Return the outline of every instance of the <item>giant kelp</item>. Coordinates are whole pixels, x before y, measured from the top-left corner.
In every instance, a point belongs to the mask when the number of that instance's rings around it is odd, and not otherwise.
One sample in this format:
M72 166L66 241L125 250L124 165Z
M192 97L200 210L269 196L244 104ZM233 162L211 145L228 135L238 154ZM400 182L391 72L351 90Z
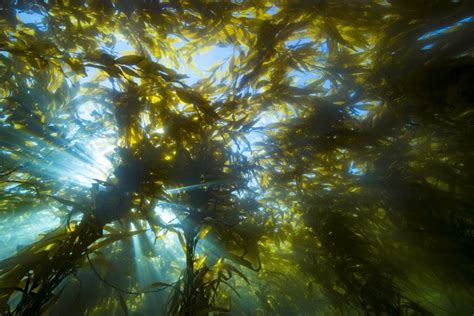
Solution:
M472 313L473 255L473 95L474 67L472 33L474 6L470 1L337 0L247 1L5 1L0 5L1 147L1 226L12 227L31 218L50 217L50 224L26 245L13 245L15 232L4 234L5 248L17 250L0 261L0 312L8 315L55 314L166 313L174 315L215 314L324 314L419 315ZM191 71L200 72L192 58L216 46L227 48L231 56L217 62L201 80L190 80ZM40 17L35 22L21 17L21 13Z

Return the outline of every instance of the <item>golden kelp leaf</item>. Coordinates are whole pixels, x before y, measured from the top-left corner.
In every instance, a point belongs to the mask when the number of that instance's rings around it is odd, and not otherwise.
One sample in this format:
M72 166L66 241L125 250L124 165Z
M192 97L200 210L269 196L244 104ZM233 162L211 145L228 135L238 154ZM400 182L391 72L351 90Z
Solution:
M122 67L119 68L126 74L130 76L138 78L139 76L140 78L140 75L132 69L131 68L122 66Z
M165 71L165 67L158 63L156 63L147 59L143 59L136 65L140 68L145 71L152 73L158 74L159 72L163 72Z
M85 67L81 61L82 60L80 60L76 58L64 58L64 61L70 66L73 71L82 76L87 76Z
M205 262L207 258L206 256L202 256L201 258L197 259L194 263L194 269L198 270L202 268L203 267Z
M204 226L206 227L202 228L198 235L198 240L200 240L204 238L210 231L213 228L210 226Z
M122 56L116 59L116 63L128 65L136 65L145 60L145 57L136 55L124 55L126 56Z
M337 28L329 19L326 19L326 20L323 26L324 29L328 34L331 39L335 40L341 44L351 48L354 49L354 48L351 43L344 39Z
M50 79L48 86L48 90L52 93L56 92L57 89L62 85L64 77L62 73L63 72L53 71L52 71L51 70L49 79Z
M186 89L178 89L180 88L176 89L176 93L181 100L186 103L193 104L205 103L206 101L199 95L195 93L190 92Z
M122 72L121 71L117 66L114 65L110 65L106 67L105 70L109 76L116 78L119 78Z
M270 173L264 172L261 179L261 184L263 188L267 188L269 185L269 174Z
M139 230L135 231L126 232L118 233L113 233L106 235L103 237L104 239L96 243L90 248L90 252L93 252L101 248L113 243L117 241L126 239L138 234L144 233L147 230Z
M210 106L209 102L198 93L194 91L186 89L177 88L175 91L178 96L183 102L195 105L197 108L205 114L205 119L209 124L213 120L218 118L216 111Z

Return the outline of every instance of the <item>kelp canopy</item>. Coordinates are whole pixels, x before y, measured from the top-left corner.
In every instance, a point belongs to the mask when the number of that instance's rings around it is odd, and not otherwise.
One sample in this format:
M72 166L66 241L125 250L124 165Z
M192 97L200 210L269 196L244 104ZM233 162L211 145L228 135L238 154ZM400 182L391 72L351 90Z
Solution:
M215 315L229 313L235 315L471 315L474 304L474 43L473 28L474 2L469 0L282 0L278 1L134 0L76 0L22 1L4 0L0 6L0 156L0 315L153 315Z

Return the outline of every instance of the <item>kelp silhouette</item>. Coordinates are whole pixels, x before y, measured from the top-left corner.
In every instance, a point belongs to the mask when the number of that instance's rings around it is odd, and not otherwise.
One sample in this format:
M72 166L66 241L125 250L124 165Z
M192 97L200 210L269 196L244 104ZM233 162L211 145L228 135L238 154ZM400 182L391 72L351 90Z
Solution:
M474 67L472 34L473 1L303 1L4 1L0 6L1 143L0 216L2 227L15 227L46 208L64 220L55 230L38 230L39 237L26 246L18 246L15 253L0 252L0 311L5 315L152 313L179 315L255 314L300 315L312 314L429 315L472 314L473 296L473 185L474 181L473 102ZM193 57L218 45L227 49L231 56L218 61L200 80L192 81ZM24 244L19 230L1 233L7 250L15 240ZM106 158L97 158L107 144L114 143ZM125 41L131 51L118 48Z

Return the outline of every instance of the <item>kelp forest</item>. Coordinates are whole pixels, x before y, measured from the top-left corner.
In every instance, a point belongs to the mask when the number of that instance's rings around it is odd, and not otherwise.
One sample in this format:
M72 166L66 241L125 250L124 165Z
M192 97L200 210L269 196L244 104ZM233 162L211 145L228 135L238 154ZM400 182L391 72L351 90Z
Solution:
M1 0L0 13L0 315L473 315L474 303L474 0Z

